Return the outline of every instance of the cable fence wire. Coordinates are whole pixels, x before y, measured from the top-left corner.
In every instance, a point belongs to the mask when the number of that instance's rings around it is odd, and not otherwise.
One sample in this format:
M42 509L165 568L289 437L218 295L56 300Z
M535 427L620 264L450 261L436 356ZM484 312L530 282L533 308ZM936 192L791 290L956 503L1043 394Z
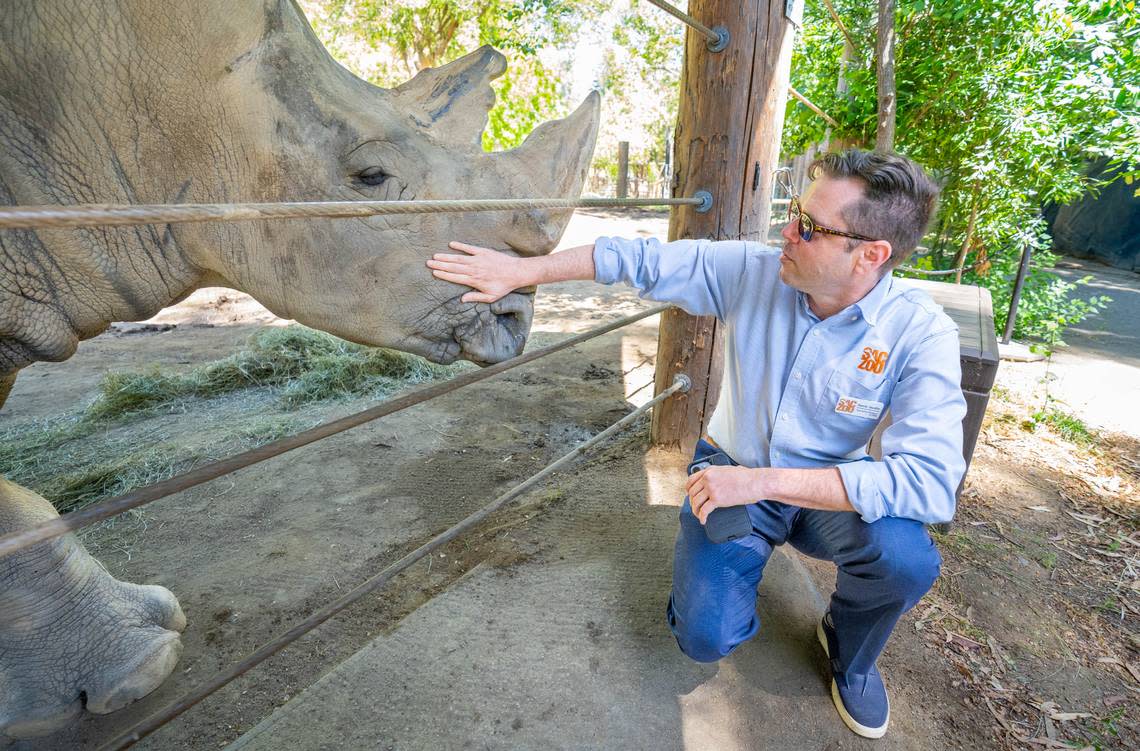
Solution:
M952 275L957 273L962 270L957 268L942 270L935 270L921 269L916 267L899 265L898 269L904 272L930 276L943 276Z
M445 382L416 390L358 413L341 418L165 480L98 503L83 509L53 519L39 526L0 537L0 559L41 542L52 539L217 478L319 440L434 398L508 370L558 352L635 322L658 314L672 307L666 304L657 306L568 338L560 342L487 367L480 370L462 374Z
M925 269L909 266L899 265L898 270L922 275L933 276L947 276L961 273L968 270L972 271L981 267L984 262L978 262L970 266L961 266L949 269L939 270Z
M275 639L267 643L229 669L216 675L181 699L133 726L103 747L100 751L115 751L126 748L168 723L238 677L272 656L359 599L382 588L396 576L416 562L475 526L511 501L527 492L584 453L630 425L648 410L679 392L687 391L690 385L688 378L682 375L677 377L671 386L646 403L510 490L359 585L345 595L315 612Z
M490 211L549 210L587 208L628 208L666 206L692 206L703 212L711 205L711 194L702 197L623 199L581 198L481 199L463 199L396 201L338 201L214 204L103 205L99 204L25 206L0 206L0 229L38 229L203 222L222 222L298 218L347 218L383 215Z

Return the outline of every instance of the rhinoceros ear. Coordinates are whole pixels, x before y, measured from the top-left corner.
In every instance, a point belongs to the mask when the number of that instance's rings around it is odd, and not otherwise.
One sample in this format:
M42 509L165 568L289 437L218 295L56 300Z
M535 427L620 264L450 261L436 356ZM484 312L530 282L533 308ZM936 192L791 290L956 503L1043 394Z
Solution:
M489 111L495 102L495 95L489 82L506 71L506 58L490 46L483 46L477 50L438 68L428 68L421 71L411 80L392 90L398 95L397 106L404 111L421 127L428 130L436 140L461 145L479 144L486 124Z

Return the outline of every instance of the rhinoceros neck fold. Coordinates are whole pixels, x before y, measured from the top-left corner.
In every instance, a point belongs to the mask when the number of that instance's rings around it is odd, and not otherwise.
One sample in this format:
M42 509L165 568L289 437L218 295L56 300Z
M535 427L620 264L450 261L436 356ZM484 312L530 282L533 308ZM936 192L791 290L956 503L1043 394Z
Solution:
M71 357L79 341L100 333L113 321L143 320L187 293L201 274L187 259L180 245L179 228L149 225L136 227L98 227L70 230L0 231L0 375L13 372L35 361L58 361ZM139 182L112 148L97 153L59 148L9 102L0 97L0 204L20 205L65 204L92 201L92 194L130 203L139 192ZM83 183L74 189L76 174L83 174ZM109 167L99 170L100 161Z
M192 291L199 275L178 259L171 231L139 227L134 235L118 227L114 232L110 228L49 233L11 232L0 237L0 377L37 361L61 361L73 355L79 341L97 335L113 322L143 320Z

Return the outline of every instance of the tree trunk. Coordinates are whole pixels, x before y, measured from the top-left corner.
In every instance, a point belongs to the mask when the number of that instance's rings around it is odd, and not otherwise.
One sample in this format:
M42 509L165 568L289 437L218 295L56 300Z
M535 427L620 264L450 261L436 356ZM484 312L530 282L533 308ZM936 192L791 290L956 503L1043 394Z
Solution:
M629 157L629 142L625 141L621 141L618 145L618 152L617 191L617 198L623 199L628 197Z
M688 196L704 188L714 196L713 209L702 215L687 207L672 212L668 238L744 239L764 243L767 233L773 184L772 173L777 164L789 77L793 27L784 17L784 1L689 0L689 13L709 27L724 26L731 36L727 49L717 53L708 52L704 36L688 32L675 144L675 196ZM688 451L700 436L719 394L723 360L722 327L713 317L694 318L676 309L663 314L660 328L656 380L657 393L670 385L676 373L686 373L694 384L689 393L669 400L654 411L652 433L655 444L677 446Z
M893 151L895 135L896 111L896 93L894 69L895 31L895 0L879 0L879 8L876 47L878 106L878 122L876 140L876 150Z
M955 277L955 283L960 284L963 271L963 267L966 256L972 243L975 230L978 210L978 196L979 186L975 182L971 195L971 213L965 239L956 256L953 265L956 270Z

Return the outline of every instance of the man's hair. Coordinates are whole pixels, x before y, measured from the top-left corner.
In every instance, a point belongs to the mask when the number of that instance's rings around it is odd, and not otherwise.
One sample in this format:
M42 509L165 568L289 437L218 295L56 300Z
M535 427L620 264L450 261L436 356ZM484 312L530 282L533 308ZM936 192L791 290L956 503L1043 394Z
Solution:
M844 211L843 216L850 231L890 242L892 253L884 268L891 269L905 261L922 239L936 206L939 188L919 164L901 155L887 152L850 149L843 152L830 152L816 159L809 168L808 175L813 180L820 176L855 179L863 185L863 196Z

